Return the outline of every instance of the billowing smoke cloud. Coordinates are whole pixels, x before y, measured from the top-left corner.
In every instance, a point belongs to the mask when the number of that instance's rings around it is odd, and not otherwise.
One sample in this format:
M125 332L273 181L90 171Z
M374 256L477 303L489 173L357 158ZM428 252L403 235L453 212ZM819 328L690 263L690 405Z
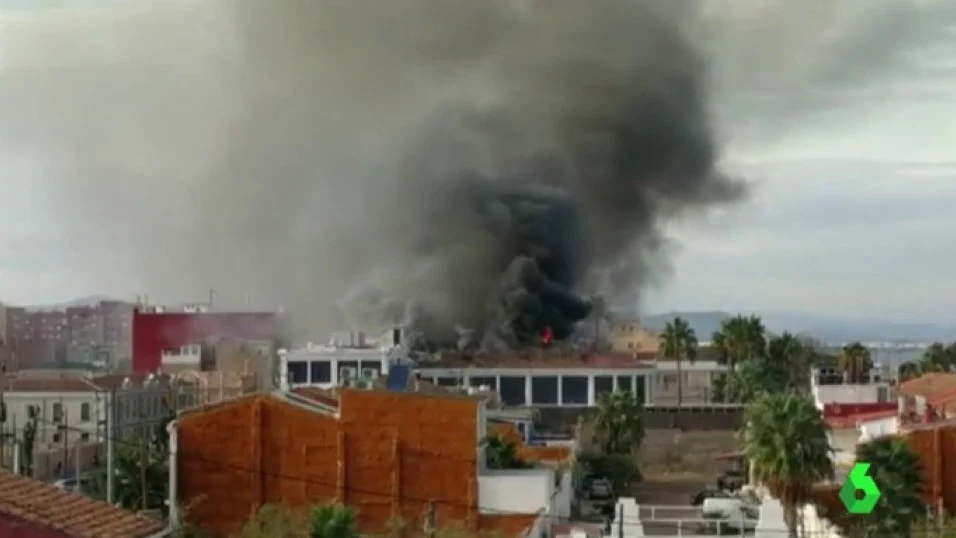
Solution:
M746 87L746 56L785 75L779 98L801 95L809 84L844 81L827 65L806 60L789 72L786 63L795 54L772 41L742 44L739 37L758 28L796 44L828 27L842 31L846 65L858 65L847 11L822 3L809 10L790 2L689 2L534 0L339 2L225 0L35 14L5 21L0 76L0 140L6 151L33 157L65 226L75 263L99 291L122 284L127 294L156 289L152 296L179 298L215 286L221 298L251 296L256 304L283 304L301 322L300 333L315 337L342 325L383 325L413 318L432 332L455 335L455 326L479 330L488 345L517 345L535 337L547 325L561 338L589 313L588 293L604 293L613 304L635 304L641 290L667 271L666 222L741 198L742 184L721 173L708 93L714 80L722 93ZM889 48L859 70L860 80L891 62ZM900 44L918 34L911 23ZM767 89L762 71L752 86ZM830 49L812 49L816 59Z

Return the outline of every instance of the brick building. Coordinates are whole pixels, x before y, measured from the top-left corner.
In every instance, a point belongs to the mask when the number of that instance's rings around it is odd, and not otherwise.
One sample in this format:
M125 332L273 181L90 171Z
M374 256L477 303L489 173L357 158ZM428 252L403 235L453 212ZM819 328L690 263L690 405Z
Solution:
M171 476L172 506L189 505L188 518L215 536L227 536L239 530L250 514L263 505L277 503L298 507L334 501L357 507L359 527L366 532L382 531L391 521L400 520L419 529L428 502L432 500L438 525L459 524L471 531L498 531L505 537L524 536L544 523L543 512L559 513L548 504L555 498L565 498L570 505L570 478L556 481L554 469L488 471L484 467L484 440L487 430L485 400L474 396L343 389L335 397L312 398L306 388L302 393L262 393L182 414L172 427L174 464ZM543 486L526 495L507 486L533 483ZM501 490L519 494L523 504L506 504ZM568 490L559 496L552 490L559 487Z

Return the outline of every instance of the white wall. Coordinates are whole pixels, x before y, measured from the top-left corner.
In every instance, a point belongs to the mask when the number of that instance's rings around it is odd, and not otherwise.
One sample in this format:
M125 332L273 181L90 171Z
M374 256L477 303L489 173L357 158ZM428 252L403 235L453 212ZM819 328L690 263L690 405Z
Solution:
M865 385L844 384L840 385L813 385L812 390L817 408L823 410L824 404L833 403L876 403L881 401L878 397L881 391L879 389L883 389L883 401L889 401L887 387L883 385Z
M815 538L844 538L834 525L824 518L820 517L817 512L816 507L808 504L802 511L802 513L806 536L811 536Z
M573 474L570 469L562 471L559 487L554 491L550 505L549 514L563 520L570 518L571 514L571 508L573 497Z
M860 424L861 436L861 440L870 440L889 435L896 435L899 431L899 417L895 415L890 417L866 421Z
M479 495L478 504L482 513L536 513L543 509L551 509L553 493L555 489L553 470L544 468L538 469L504 470L486 470L478 477Z

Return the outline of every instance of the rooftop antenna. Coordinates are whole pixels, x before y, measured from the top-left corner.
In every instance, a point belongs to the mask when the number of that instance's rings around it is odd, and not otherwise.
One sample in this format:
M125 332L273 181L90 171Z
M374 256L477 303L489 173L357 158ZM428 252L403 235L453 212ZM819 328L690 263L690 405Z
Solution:
M214 301L216 293L215 289L211 287L210 289L209 287L209 296L208 305L211 309L213 306Z

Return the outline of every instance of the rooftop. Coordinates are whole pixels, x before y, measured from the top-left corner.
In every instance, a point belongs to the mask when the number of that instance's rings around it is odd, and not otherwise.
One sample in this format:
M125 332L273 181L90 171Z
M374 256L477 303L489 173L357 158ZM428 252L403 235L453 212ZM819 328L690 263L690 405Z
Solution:
M956 373L931 372L907 381L900 384L897 390L900 395L913 397L918 396L929 397L944 392L950 392L956 390Z
M459 353L444 353L431 360L423 360L419 362L419 368L563 368L651 368L650 363L656 359L656 352L621 353L606 352L602 353L578 352L566 349L543 350L536 349L506 354L484 353L469 354Z
M150 376L146 374L121 374L90 376L77 373L52 373L47 375L8 375L0 379L0 389L9 392L44 392L57 393L92 392L108 391L122 388L124 383L128 378L131 388L141 388ZM156 376L163 384L168 382L168 376Z
M164 525L160 522L89 498L28 477L0 470L0 513L27 521L43 527L61 531L77 538L144 538L161 532Z

